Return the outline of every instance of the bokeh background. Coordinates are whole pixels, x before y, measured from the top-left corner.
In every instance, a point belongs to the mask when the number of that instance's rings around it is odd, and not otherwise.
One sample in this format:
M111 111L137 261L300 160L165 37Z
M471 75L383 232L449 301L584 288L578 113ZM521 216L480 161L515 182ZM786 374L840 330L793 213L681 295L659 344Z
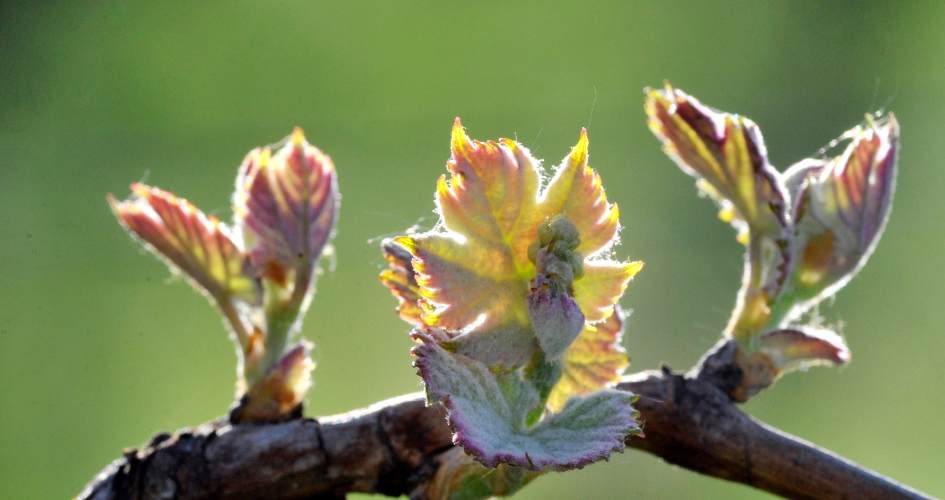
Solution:
M762 126L772 163L782 168L811 154L883 106L896 112L902 126L901 170L891 222L868 267L820 313L841 325L854 354L851 366L789 375L744 408L762 420L936 496L945 496L945 180L945 6L937 2L717 2L661 0L648 2L505 3L403 2L77 2L4 4L0 8L0 443L0 497L22 499L69 498L127 446L141 445L154 432L199 424L224 413L232 399L236 354L209 303L123 234L106 205L106 192L126 197L128 183L141 180L172 191L225 220L231 217L229 199L237 166L250 148L280 140L297 125L337 163L343 197L334 269L323 274L303 334L317 343L318 364L306 411L310 416L339 413L421 388L410 364L408 330L393 311L395 301L376 279L381 263L378 239L416 225L430 228L435 182L444 169L452 120L459 115L474 139L517 138L550 168L569 152L582 126L589 126L591 159L613 201L619 202L624 229L618 255L647 262L621 302L633 311L625 341L636 371L667 364L685 370L715 341L728 316L739 281L742 255L732 230L717 220L712 204L697 197L692 183L661 152L645 123L642 88L669 81L713 106L751 117ZM520 499L769 498L766 494L669 466L650 455L631 451L584 470L544 477L518 495Z

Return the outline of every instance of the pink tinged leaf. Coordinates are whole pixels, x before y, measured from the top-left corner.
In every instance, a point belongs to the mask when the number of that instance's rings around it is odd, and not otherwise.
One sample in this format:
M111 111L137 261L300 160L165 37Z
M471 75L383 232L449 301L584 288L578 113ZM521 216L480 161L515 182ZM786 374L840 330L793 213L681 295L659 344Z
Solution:
M514 264L501 253L454 233L429 232L419 235L398 237L394 241L407 249L414 257L413 263L422 298L430 305L422 314L423 321L430 326L456 331L469 329L479 332L486 332L500 325L513 321L527 325L524 297L528 292L527 284L516 275Z
M726 333L747 343L760 332L765 331L772 319L772 303L784 289L791 263L792 232L787 193L780 175L769 163L760 130L752 121L740 116L714 111L690 96L667 85L664 91L647 90L646 110L651 130L663 142L664 150L686 173L697 178L697 185L720 205L720 217L740 230L738 239L748 247L743 283Z
M422 298L419 285L416 278L417 276L412 263L412 254L400 244L388 238L383 240L381 244L385 258L388 262L389 268L381 273L379 278L382 283L389 288L398 301L397 312L403 320L417 327L425 325L422 316L424 309L421 305Z
M694 98L668 86L664 91L647 90L646 107L651 130L663 142L665 152L688 174L702 180L707 192L720 203L722 210L720 216L730 222L743 223L755 233L779 235L787 223L789 215L786 195L778 173L769 163L760 130L752 121L740 116L717 112L703 105Z
M456 233L430 233L396 238L394 242L403 246L415 257L412 262L421 294L421 320L424 325L450 336L450 349L476 359L492 367L507 369L521 365L528 361L538 347L535 336L530 325L525 300L529 286L514 274L514 268L498 254L483 249L473 240L463 240Z
M574 282L574 297L584 313L587 321L592 323L601 321L610 316L616 303L623 294L630 281L643 266L642 262L621 263L606 261L587 261L584 266L584 276Z
M573 298L566 291L551 285L544 274L538 274L532 283L532 292L527 296L528 312L538 342L547 359L553 362L559 360L581 331L584 325L585 318L580 308Z
M624 323L624 316L619 307L615 307L614 312L605 320L599 323L585 325L583 330L561 358L562 375L549 396L547 406L555 411L560 411L571 396L583 396L617 382L629 364L629 358L621 345Z
M794 369L820 365L846 365L850 360L850 352L843 338L830 330L810 327L790 327L767 333L759 338L759 347L761 351L769 355L777 368L783 373Z
M241 417L242 421L269 422L278 421L303 402L305 396L312 385L311 373L315 366L310 354L313 344L303 340L279 359L264 376L255 382L247 391Z
M259 301L258 292L250 264L230 236L226 228L214 217L205 215L188 202L162 190L134 183L131 188L134 193L134 198L120 202L109 196L109 202L123 227L144 242L147 248L167 262L171 266L182 271L192 284L221 306L233 297L254 304Z
M492 374L484 364L470 358L448 352L434 343L423 343L414 350L418 357L416 364L424 380L429 400L442 402L448 410L448 418L454 433L454 441L487 467L494 467L502 463L534 470L565 470L577 468L609 457L611 452L624 450L624 442L629 436L642 434L635 418L638 414L630 407L635 396L624 391L606 390L596 392L584 398L572 398L561 412L547 417L531 427L525 425L526 414L540 402L537 390L515 373L504 375Z
M273 155L268 147L252 151L244 161L237 179L234 206L237 223L243 228L247 248L254 263L272 278L278 281L280 272L297 271L311 271L332 235L337 217L339 200L336 173L331 159L306 141L301 129L297 128L284 147Z
M574 224L580 233L581 243L577 251L585 255L592 255L612 245L619 229L618 217L619 213L617 205L608 203L599 175L588 165L588 141L586 129L582 129L578 143L558 168L541 198L538 209L543 219L556 215L566 215Z
M796 196L795 210L796 234L794 284L802 296L811 297L812 303L834 293L854 276L866 262L879 240L888 219L895 187L899 126L894 116L890 114L882 125L874 124L856 131L850 144L841 156L812 167L797 166L786 172L793 178L805 176Z
M523 146L509 139L485 142L473 141L467 137L457 117L452 132L452 157L446 165L452 177L447 181L443 175L438 182L436 201L445 228L478 242L485 247L493 247L495 251L505 253L504 257L520 266L527 265L527 248L534 236L534 229L543 217L535 210L541 181L537 162Z

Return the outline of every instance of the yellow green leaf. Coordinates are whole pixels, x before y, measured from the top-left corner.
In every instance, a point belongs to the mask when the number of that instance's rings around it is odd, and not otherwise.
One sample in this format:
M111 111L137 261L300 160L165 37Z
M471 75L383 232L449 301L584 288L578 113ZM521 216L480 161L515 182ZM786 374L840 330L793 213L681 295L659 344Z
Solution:
M585 315L586 321L592 323L600 321L610 316L616 302L623 294L629 282L633 277L643 266L642 262L621 263L608 261L589 261L584 264L584 277L574 282L574 296Z
M566 158L550 182L539 203L539 221L554 215L566 215L574 224L580 233L581 243L576 250L585 255L592 255L613 244L619 228L617 204L609 204L602 186L600 176L588 165L588 141L586 129L582 129L578 143Z
M786 222L788 204L778 173L768 162L766 150L760 130L755 123L745 117L714 111L690 96L667 85L665 91L647 90L646 110L651 130L663 142L664 150L684 172L701 180L700 188L720 204L720 217L743 231L750 229L752 233L780 233Z
M530 266L527 256L527 247L534 240L536 227L543 218L536 208L541 180L537 162L525 147L509 139L485 142L473 141L467 137L458 118L453 127L451 144L452 156L447 165L452 177L441 176L437 186L436 201L445 228L477 243L485 250L495 253L503 261L500 267L504 270L509 264L521 272Z
M450 233L429 232L418 235L398 237L394 240L409 250L414 257L413 261L422 298L433 307L426 308L420 317L429 326L454 331L462 330L476 323L476 330L488 331L509 321L515 321L527 325L528 321L524 298L528 291L528 283L516 273L512 260L503 258L508 255L508 247L505 254L495 247L483 247L478 241L470 239L463 241L460 234Z

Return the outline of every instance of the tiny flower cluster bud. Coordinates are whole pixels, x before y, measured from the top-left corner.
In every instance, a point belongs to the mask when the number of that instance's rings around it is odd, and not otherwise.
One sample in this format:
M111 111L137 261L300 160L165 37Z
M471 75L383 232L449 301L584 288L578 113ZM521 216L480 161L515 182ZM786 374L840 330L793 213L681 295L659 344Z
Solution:
M530 285L531 293L527 296L528 312L541 348L547 359L557 362L583 329L585 317L573 297L574 293L573 282L584 274L584 256L577 249L580 244L579 231L566 216L560 215L551 218L538 226L537 233L538 241L529 246L529 257L536 266L536 275Z
M529 260L535 265L538 274L545 274L549 276L549 280L570 290L574 280L579 279L584 276L584 255L576 250L580 244L580 236L578 230L567 216L561 215L550 218L538 226L537 231L538 240L530 245L528 249Z

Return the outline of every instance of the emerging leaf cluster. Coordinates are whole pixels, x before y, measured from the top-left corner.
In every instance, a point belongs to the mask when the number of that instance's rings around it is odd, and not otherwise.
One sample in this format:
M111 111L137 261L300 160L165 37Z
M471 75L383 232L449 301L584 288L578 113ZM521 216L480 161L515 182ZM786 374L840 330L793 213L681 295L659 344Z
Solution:
M108 197L119 222L147 248L181 273L216 305L237 344L239 356L237 394L239 401L231 416L232 420L278 421L298 411L311 382L311 343L295 339L313 292L316 264L333 233L339 201L335 169L330 159L306 141L298 128L275 155L268 147L250 151L240 168L234 195L235 232L213 217L205 215L188 202L162 190L138 184L132 185L133 198L121 202Z
M631 278L643 265L638 262L622 263L606 259L619 231L617 206L607 202L599 176L588 165L587 131L582 131L578 143L543 187L541 167L525 147L509 139L485 143L468 139L458 119L453 129L449 176L439 178L436 198L441 220L433 231L399 237L383 244L392 267L380 277L400 300L399 313L414 326L418 372L423 378L430 402L443 402L447 407L455 441L489 468L502 463L537 470L577 468L609 456L611 451L622 450L627 436L641 433L627 392L602 389L617 380L627 365L626 356L619 344L623 317L615 305Z
M685 172L697 178L697 186L720 206L719 217L739 229L738 239L747 247L742 287L725 335L739 341L738 363L746 378L731 395L741 402L771 384L782 372L819 364L845 365L851 355L842 337L829 329L799 324L800 316L845 285L863 266L880 238L888 217L895 185L899 127L892 113L877 122L868 116L866 124L844 134L851 141L842 154L834 158L805 159L782 173L770 165L760 129L748 118L712 110L692 97L667 85L665 91L647 90L646 109L652 131L663 143L665 151Z

